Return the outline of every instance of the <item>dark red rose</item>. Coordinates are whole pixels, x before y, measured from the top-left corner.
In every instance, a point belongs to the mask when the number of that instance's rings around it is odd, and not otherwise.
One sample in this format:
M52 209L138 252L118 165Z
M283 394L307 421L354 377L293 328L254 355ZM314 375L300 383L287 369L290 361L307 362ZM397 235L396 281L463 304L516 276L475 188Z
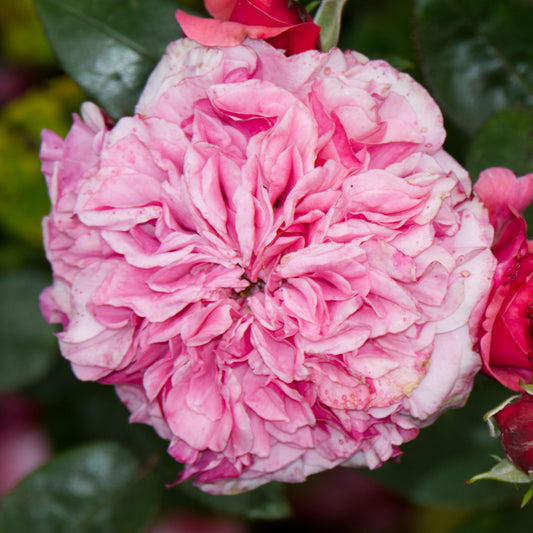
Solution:
M533 471L533 396L524 392L519 399L507 405L501 410L494 415L501 432L501 442L507 457L516 467L526 473Z
M208 46L231 46L238 45L247 37L265 40L275 47L285 50L286 54L290 55L317 48L319 44L320 27L313 23L312 19L306 11L297 1L289 0L204 0L207 11L215 18L209 19L197 17L181 11L177 11L177 19L185 35L199 43Z

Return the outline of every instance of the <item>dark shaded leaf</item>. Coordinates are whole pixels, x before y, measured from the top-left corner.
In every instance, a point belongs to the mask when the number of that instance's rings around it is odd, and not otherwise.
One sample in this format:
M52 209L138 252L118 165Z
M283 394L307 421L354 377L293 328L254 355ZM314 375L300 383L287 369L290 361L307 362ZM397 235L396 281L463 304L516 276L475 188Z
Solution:
M150 2L134 0L35 0L39 14L52 47L66 71L93 99L115 118L132 113L147 78L162 55L167 43L182 36L174 14L180 3L172 0L150 0Z
M282 484L273 482L248 492L231 496L211 495L203 492L191 485L189 481L171 489L183 493L193 502L195 502L207 509L228 513L249 518L270 520L286 518L290 515L290 510Z
M416 75L416 57L411 28L412 10L411 3L397 0L376 0L372 2L348 2L345 7L339 44L341 49L351 49L362 53L373 59L384 59L390 63L399 70L408 70L410 74Z
M57 342L53 334L52 328L46 323L39 310L39 293L49 282L48 278L39 271L27 271L3 273L0 279L0 390L10 390L22 387L40 379L50 368L57 355L55 348Z
M484 123L474 138L467 156L467 166L473 180L477 180L480 172L488 167L507 167L520 176L533 171L533 109L529 108L523 110L507 109L493 115Z
M112 386L89 382L81 382L73 374L68 361L60 358L46 379L27 391L44 410L44 421L56 449L61 450L77 446L91 440L112 441L126 447L142 460L148 460L156 456L165 457L168 442L160 438L152 427L142 424L132 424L128 421L130 413L117 396ZM161 484L173 482L176 478L179 470L179 464L173 461L173 469L170 468Z
M0 509L0 531L11 532L54 533L134 533L143 531L155 512L157 503L157 488L152 475L145 473L134 457L126 450L114 444L101 443L75 449L58 456L25 479L3 500Z
M529 0L494 0L490 2L475 0L417 0L416 7L417 32L422 60L422 68L435 97L454 121L471 134L494 112L520 104L533 105L533 33L531 29L533 22L533 3Z
M477 180L481 171L491 167L503 167L511 169L518 177L533 172L533 107L523 109L506 109L491 116L483 125L477 133L473 140L467 155L467 166L473 181ZM529 238L533 238L533 203L526 208L523 214L528 224L528 232Z
M483 376L478 376L470 399L464 408L446 413L430 427L421 430L420 435L413 441L402 447L404 453L399 463L389 463L372 473L377 479L409 500L421 505L468 509L487 508L515 499L519 506L519 494L512 485L493 481L479 482L466 486L465 481L474 475L488 470L495 463L490 454L503 455L499 440L491 437L487 426L482 418L485 413L509 396L509 390Z

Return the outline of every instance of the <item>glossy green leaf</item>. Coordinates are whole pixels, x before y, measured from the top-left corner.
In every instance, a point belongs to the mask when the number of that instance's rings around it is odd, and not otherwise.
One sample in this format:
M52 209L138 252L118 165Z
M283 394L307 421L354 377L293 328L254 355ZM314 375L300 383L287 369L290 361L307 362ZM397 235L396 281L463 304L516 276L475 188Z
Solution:
M407 70L412 74L416 74L416 55L412 35L412 7L410 1L387 0L376 0L372 2L347 2L344 10L339 45L340 49L351 49L362 53L373 59L384 59L390 63L399 70Z
M125 446L139 457L145 460L154 455L165 456L168 442L160 438L151 426L143 424L129 423L130 412L121 402L112 386L91 382L81 382L74 375L68 362L60 357L46 379L34 386L28 391L43 409L46 426L56 449L75 447L91 440L112 441ZM174 461L173 467L161 484L173 482L177 476L179 465Z
M29 384L41 378L50 368L57 355L55 347L57 343L51 327L44 320L39 309L39 293L49 283L49 279L39 271L29 271L2 273L0 280L0 391L15 389Z
M510 394L507 389L483 376L478 376L472 394L465 408L447 412L432 425L421 430L418 438L403 446L403 455L398 463L389 463L372 473L377 479L409 500L420 505L466 509L487 508L517 499L520 495L510 484L493 481L484 481L469 485L464 485L467 479L492 467L494 461L489 455L502 455L500 441L491 437L487 425L483 420L483 416L487 409L505 399Z
M290 508L286 498L283 485L275 482L271 482L254 490L240 494L227 496L207 494L194 487L191 483L185 483L172 489L183 493L189 499L207 509L223 512L254 519L265 519L270 520L286 518L290 515Z
M467 155L467 166L473 180L477 179L481 171L490 167L507 167L520 176L533 171L533 109L529 108L524 110L508 109L499 112L490 117L479 130L473 140Z
M136 459L125 449L110 443L100 443L75 449L59 455L25 479L2 501L0 509L0 532L59 533L142 533L153 516L157 505L157 489L155 481L151 474L145 472Z
M341 24L341 19L342 13L346 0L322 0L319 8L314 18L314 22L321 27L320 36L322 50L327 51L337 45L339 39Z
M510 169L518 176L533 172L533 108L526 108L522 109L506 109L494 114L483 124L474 137L467 155L467 167L473 181L477 180L481 171L491 167L504 167ZM527 207L523 214L528 224L528 236L533 239L533 203Z
M134 106L147 78L162 55L167 44L182 35L174 14L180 3L173 0L152 0L148 1L124 0L35 0L39 14L52 47L68 74L99 104L114 118L133 113Z
M494 112L520 104L533 105L533 3L529 0L416 0L416 10L417 32L423 70L433 94L454 121L471 134Z

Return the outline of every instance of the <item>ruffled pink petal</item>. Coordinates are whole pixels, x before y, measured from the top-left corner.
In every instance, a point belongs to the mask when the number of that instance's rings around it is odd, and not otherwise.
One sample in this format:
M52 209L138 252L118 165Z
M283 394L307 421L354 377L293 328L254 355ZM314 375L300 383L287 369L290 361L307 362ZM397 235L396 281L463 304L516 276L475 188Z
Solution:
M185 38L170 44L146 85L133 116L121 119L114 127L95 105L86 104L65 140L45 131L41 155L52 202L50 214L43 221L45 248L53 269L54 284L42 293L41 306L47 320L61 322L60 347L79 378L114 385L136 422L151 424L169 443L169 454L185 464L180 480L191 479L204 490L216 493L237 493L274 480L292 482L340 464L375 468L401 453L401 445L447 409L464 403L481 360L474 351L496 264L490 249L495 234L480 199L471 196L467 173L442 149L444 133L439 109L423 88L385 63L335 49L326 54L313 50L288 57L260 39L245 39L242 45L207 48ZM526 254L525 228L514 208L497 235L519 235L494 250L500 260L495 279L501 280L518 252ZM482 353L491 342L524 347L524 337L514 329L515 313L500 318L490 305L484 327L500 321L509 335L495 338L490 330L481 339ZM208 7L226 21L211 21L233 38L243 26L227 20L236 4L213 2ZM516 295L519 310L530 296L528 291ZM495 367L493 371L507 380L509 367ZM283 26L279 38L292 38Z

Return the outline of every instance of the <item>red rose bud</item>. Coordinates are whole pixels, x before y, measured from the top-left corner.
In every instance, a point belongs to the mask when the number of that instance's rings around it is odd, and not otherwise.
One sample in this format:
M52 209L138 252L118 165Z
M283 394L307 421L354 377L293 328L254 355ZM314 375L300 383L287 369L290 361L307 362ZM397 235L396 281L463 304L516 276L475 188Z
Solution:
M178 10L176 16L184 34L188 37L205 46L235 46L243 42L244 38L263 39L276 48L285 50L286 55L291 55L320 47L320 27L314 23L312 19L303 6L296 1L284 0L204 0L205 8L214 19L197 17Z
M501 442L507 457L516 467L526 473L533 471L533 396L525 392L517 401L510 403L494 415L501 432Z

